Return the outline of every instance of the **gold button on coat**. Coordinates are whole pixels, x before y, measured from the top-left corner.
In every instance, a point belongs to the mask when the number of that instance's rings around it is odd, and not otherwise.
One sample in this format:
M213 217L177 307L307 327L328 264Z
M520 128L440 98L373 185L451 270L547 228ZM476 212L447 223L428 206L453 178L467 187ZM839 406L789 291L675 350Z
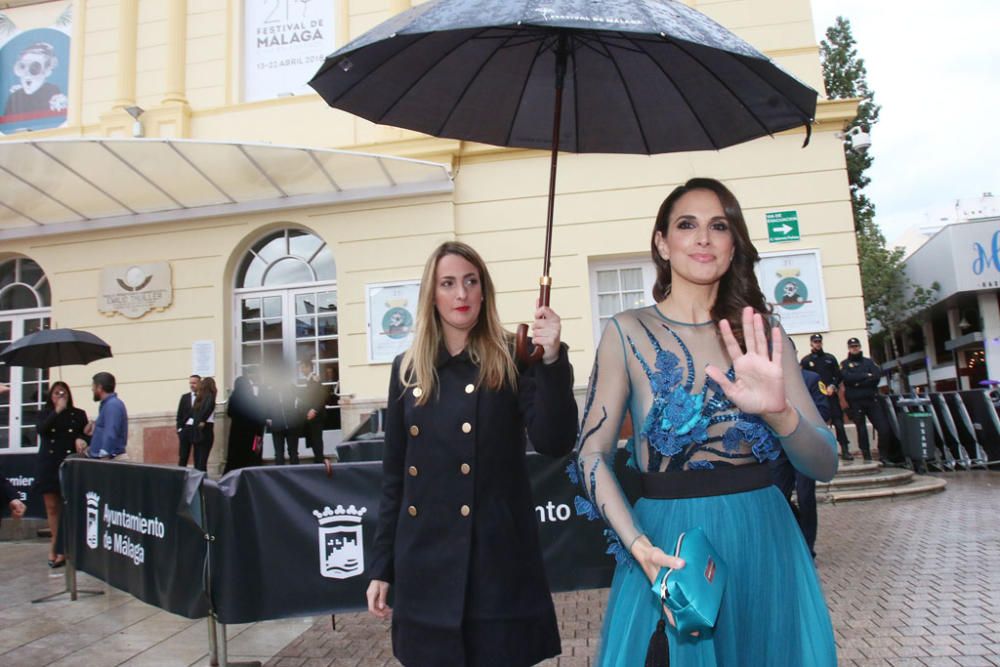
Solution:
M469 516L471 512L471 508L467 505L463 505L460 510L461 514L464 518Z
M474 392L475 388L474 384L471 384L471 383L466 385L465 389L465 393L470 394Z
M411 466L408 468L408 472L410 476L415 477L418 475L418 470L416 466Z
M471 471L471 467L470 465L466 463L462 463L460 467L461 473L464 475L468 475Z
M419 398L422 396L423 392L422 388L418 387L416 387L412 390L412 394L415 398Z
M408 512L411 517L413 517L417 516L417 509L416 507L412 505L408 507Z
M467 434L471 432L472 428L472 425L468 422L466 422L462 424L462 431Z
M412 425L409 430L410 435L414 437L418 436L420 431L419 427L416 425Z

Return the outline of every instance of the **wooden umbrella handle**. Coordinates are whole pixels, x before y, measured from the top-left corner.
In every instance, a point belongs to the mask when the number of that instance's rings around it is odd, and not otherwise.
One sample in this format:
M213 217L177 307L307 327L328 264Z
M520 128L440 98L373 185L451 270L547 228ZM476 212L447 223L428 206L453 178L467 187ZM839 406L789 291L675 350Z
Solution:
M531 366L541 361L544 353L544 348L539 345L530 345L534 348L529 352L528 350L529 346L528 336L529 328L527 324L522 323L518 325L516 335L516 356L518 361L527 366ZM547 308L550 304L551 282L551 277L544 276L540 278L539 303Z

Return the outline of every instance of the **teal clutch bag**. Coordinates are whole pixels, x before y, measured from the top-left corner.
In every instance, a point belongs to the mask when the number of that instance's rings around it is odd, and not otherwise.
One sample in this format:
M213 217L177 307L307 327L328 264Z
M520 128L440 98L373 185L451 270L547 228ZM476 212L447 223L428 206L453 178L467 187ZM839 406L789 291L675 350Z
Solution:
M685 561L685 567L677 570L666 568L661 569L653 583L652 590L673 614L677 631L683 634L714 628L717 619L728 574L727 565L716 551L701 528L697 527L679 535L674 555Z

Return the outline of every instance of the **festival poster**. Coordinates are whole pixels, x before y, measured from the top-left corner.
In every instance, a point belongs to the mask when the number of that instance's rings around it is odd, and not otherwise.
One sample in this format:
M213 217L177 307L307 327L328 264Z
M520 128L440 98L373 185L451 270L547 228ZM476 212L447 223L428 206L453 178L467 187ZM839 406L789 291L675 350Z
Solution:
M756 268L757 277L766 300L771 306L787 333L791 334L814 333L828 330L827 309L822 277L822 265L818 249L761 254L761 259Z
M37 14L29 14L15 10L0 13L0 120L0 133L7 134L48 129L64 125L67 117L72 19L72 6L68 1L51 26L37 27L30 25L31 19L38 18Z
M314 92L307 84L327 56L335 50L335 13L337 3L330 0L244 0L244 101L253 101Z
M370 284L366 286L366 303L368 327L368 359L370 363L391 363L397 355L407 350L412 343L419 293L419 281L406 281L389 284Z

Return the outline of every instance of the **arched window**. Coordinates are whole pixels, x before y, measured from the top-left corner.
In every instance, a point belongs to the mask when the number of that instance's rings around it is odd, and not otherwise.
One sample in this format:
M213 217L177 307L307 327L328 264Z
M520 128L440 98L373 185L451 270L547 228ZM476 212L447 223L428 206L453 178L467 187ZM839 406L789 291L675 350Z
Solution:
M51 297L48 280L40 266L30 258L18 257L0 262L0 350L24 336L50 327ZM0 363L0 382L9 385L10 391L0 394L0 451L31 450L37 446L36 424L38 412L44 403L49 375L49 370L12 366Z
M241 260L236 276L236 318L240 324L235 342L238 374L246 375L256 382L291 373L301 361L309 362L328 392L324 429L332 431L340 431L339 392L339 339L336 265L332 251L321 238L304 230L284 229L268 234L255 243ZM301 386L306 379L296 370L297 381Z
M238 273L237 286L243 289L253 289L329 281L336 280L336 267L333 255L323 240L316 236L302 230L286 229L268 235L256 243L243 259Z
M47 278L40 266L31 259L18 257L0 263L0 311L36 309L51 307L51 297Z

